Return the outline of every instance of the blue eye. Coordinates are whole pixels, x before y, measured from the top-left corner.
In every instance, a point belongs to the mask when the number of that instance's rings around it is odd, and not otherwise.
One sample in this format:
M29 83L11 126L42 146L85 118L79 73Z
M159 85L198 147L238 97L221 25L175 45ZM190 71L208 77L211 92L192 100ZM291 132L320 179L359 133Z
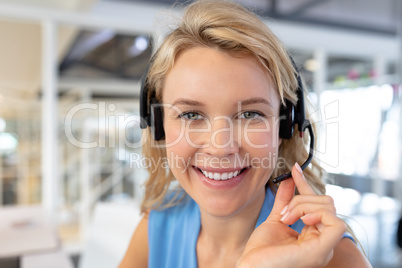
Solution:
M199 113L195 112L186 112L179 115L180 118L184 118L190 120L197 120L202 119L202 117Z
M241 113L239 117L239 118L244 119L253 119L257 117L262 116L262 114L258 112L248 111L244 111L246 112Z

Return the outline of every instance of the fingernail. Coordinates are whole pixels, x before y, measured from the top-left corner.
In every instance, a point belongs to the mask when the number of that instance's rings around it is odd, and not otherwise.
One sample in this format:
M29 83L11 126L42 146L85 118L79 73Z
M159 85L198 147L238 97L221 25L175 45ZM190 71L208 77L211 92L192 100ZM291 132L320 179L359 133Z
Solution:
M299 219L302 219L303 221L303 219L308 217L312 214L309 213L307 214L306 214Z
M288 211L285 215L284 214L280 220L280 221L284 222L283 221L288 217L289 213Z
M280 213L280 215L284 215L288 208L288 205L286 205L282 210Z
M295 165L296 169L302 174L303 171L302 170L299 164L296 162Z

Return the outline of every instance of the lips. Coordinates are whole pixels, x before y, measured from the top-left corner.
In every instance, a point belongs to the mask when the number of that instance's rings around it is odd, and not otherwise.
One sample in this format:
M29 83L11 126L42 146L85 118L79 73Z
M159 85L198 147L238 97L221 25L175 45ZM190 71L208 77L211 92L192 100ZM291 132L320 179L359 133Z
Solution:
M248 169L248 167L239 169L237 170L224 171L210 170L205 170L201 168L197 167L194 168L198 169L206 178L211 179L217 181L222 181L229 180L238 176L247 169Z

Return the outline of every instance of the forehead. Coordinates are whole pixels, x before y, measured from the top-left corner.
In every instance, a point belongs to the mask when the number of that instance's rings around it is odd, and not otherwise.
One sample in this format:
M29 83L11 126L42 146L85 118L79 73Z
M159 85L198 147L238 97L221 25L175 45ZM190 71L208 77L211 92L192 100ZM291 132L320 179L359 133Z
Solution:
M250 55L239 57L232 56L229 53L210 48L196 47L181 53L176 59L173 67L166 77L162 95L164 103L171 103L178 97L201 98L214 98L214 100L227 101L232 102L241 99L257 97L262 97L272 101L279 101L279 97L270 77L268 73L256 58Z

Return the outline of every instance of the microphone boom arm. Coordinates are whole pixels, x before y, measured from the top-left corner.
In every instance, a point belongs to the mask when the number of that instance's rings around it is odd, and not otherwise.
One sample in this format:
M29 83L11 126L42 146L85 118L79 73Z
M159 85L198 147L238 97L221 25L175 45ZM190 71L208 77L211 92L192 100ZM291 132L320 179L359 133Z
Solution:
M312 160L314 152L314 135L311 123L307 120L306 119L305 124L307 129L308 129L310 137L310 149L308 157L305 162L301 165L301 169L303 170L309 165ZM292 177L291 171L287 173L283 174L273 179L274 184L275 183L278 183L282 181Z

